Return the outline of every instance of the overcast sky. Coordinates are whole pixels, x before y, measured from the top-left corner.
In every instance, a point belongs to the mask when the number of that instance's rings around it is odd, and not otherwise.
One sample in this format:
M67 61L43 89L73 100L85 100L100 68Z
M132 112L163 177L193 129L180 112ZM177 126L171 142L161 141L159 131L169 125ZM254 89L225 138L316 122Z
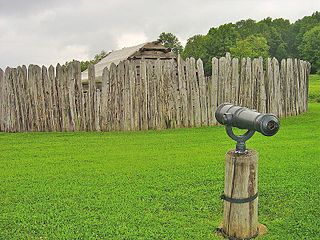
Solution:
M196 34L206 34L211 27L248 18L259 20L269 16L273 18L284 17L292 22L306 15L310 15L317 10L320 10L320 0L195 0L191 1L183 0L109 0L105 1L97 0L0 0L0 67L9 66L13 67L24 64L32 64L47 65L61 63L74 59L81 60L91 59L94 55L102 50L110 51L127 46L136 45L148 41L156 40L161 32L171 32L177 35L184 44L188 38Z

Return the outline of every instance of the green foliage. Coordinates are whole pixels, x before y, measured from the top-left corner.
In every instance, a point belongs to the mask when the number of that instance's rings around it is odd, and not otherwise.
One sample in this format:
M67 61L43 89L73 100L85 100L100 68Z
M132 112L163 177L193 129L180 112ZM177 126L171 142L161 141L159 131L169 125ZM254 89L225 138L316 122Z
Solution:
M206 45L208 53L211 57L219 57L223 56L228 52L229 52L231 47L235 46L236 42L239 37L239 34L233 24L227 24L223 25L218 28L211 28L208 33L207 36L208 36Z
M320 75L310 75L309 88L309 101L314 102L316 102L320 103Z
M107 52L103 50L104 51L102 51L98 54L96 54L92 60L88 61L82 61L80 62L81 66L81 71L85 71L88 67L91 64L95 64L99 62L101 60L109 54Z
M319 25L306 32L303 37L301 44L299 47L299 52L300 50L301 55L304 59L309 61L312 62L312 73L315 73L316 71L320 71L320 23Z
M197 59L198 58L203 58L207 53L206 46L206 36L200 35L196 35L190 38L189 38L182 54L181 54L183 58L193 57Z
M275 57L279 60L290 57L297 58L305 58L302 46L305 33L309 31L320 24L320 12L315 12L312 16L308 16L291 24L290 21L282 18L276 19L267 18L257 22L251 19L243 20L239 21L234 24L231 23L222 25L217 28L211 28L207 35L197 35L189 39L182 54L184 58L193 56L197 58L202 58L206 72L206 74L211 74L211 58L223 56L227 52L234 51L239 48L239 44L246 45L251 36L256 37L262 37L267 40L268 50L268 56ZM307 60L309 60L313 66L313 72L320 70L319 64L318 64L316 59L308 57ZM260 53L252 55L266 56L264 46ZM248 55L248 53L243 54L237 53L238 56L243 55ZM247 47L244 49L250 52ZM314 44L318 44L317 40ZM259 51L258 47L255 51ZM260 44L259 42L254 45Z
M206 75L210 75L211 70L210 57L211 57L208 52L207 49L206 45L207 41L207 36L200 35L196 35L190 38L189 38L183 52L182 52L181 56L185 59L190 57L194 57L196 59L200 58L203 60L204 64L204 69L206 73L209 73Z
M292 34L294 37L291 39L290 44L292 47L292 51L293 55L297 57L302 57L301 52L299 52L299 48L303 40L304 34L315 26L320 24L320 12L317 11L310 16L307 16L297 21L293 24L291 26L290 30Z
M212 57L219 57L223 56L228 52L229 52L231 47L235 45L238 38L239 34L236 29L236 27L232 24L221 25L219 28L211 28L206 36L197 35L188 39L185 49L182 55L184 58L189 57L201 58L204 63L204 68L206 75L210 75L212 66L211 65L211 61Z
M82 61L80 62L81 66L81 71L86 71L84 70L88 69L88 67L89 65L94 63L94 60L90 60L92 61Z
M267 58L269 55L269 47L267 43L267 41L264 37L251 35L250 36L242 40L237 40L235 47L231 47L230 49L230 53L234 56L240 58L240 59L245 57L256 58L260 57Z
M174 34L170 33L162 32L159 37L158 39L165 47L170 48L173 52L177 53L181 53L183 50L183 48L179 40Z
M42 133L0 134L1 143L0 148L0 206L0 239L222 239L214 235L214 230L221 223L223 204L219 197L224 187L224 160L226 151L235 147L235 143L227 137L224 127L207 127L201 128L158 131L99 133ZM281 119L281 129L277 135L269 139L257 133L248 143L248 147L259 150L259 221L267 225L270 232L262 239L301 239L316 240L320 234L318 215L320 211L319 198L319 172L320 104L312 103L310 107L310 113L299 116Z

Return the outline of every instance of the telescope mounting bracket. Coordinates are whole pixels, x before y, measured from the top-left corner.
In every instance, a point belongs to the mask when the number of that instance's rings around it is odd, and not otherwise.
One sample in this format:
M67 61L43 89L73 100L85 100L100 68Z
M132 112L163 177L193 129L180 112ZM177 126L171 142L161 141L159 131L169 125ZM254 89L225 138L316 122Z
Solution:
M225 115L224 113L223 119L226 127L226 131L229 137L237 142L236 147L235 153L240 154L245 154L247 153L246 144L245 142L251 138L254 134L256 132L253 130L248 130L245 134L238 136L234 134L232 127L233 118L233 114L227 113Z

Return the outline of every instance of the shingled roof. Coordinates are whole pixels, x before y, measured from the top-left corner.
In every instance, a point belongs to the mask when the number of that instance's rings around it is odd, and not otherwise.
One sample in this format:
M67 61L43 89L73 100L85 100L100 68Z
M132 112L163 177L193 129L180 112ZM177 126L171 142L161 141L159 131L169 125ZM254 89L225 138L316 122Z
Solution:
M156 58L165 59L176 58L176 56L170 49L163 46L159 41L154 41L156 42L151 42L140 44L136 46L128 47L110 52L107 56L95 64L95 73L96 77L101 77L105 67L109 68L112 63L117 64L122 61L130 59L140 59L144 57L150 59L158 59ZM85 70L82 74L82 79L84 80L88 79L88 70Z

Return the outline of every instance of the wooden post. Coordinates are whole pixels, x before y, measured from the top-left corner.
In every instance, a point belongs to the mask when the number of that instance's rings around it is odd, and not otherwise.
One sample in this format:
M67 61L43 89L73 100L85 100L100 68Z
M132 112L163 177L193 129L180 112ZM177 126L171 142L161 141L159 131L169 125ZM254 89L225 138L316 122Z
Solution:
M259 234L258 213L258 199L256 195L258 192L258 153L254 150L248 150L248 154L236 154L234 150L230 150L226 155L225 183L224 196L224 216L222 228L222 233L230 238L243 239L248 239L256 236Z

